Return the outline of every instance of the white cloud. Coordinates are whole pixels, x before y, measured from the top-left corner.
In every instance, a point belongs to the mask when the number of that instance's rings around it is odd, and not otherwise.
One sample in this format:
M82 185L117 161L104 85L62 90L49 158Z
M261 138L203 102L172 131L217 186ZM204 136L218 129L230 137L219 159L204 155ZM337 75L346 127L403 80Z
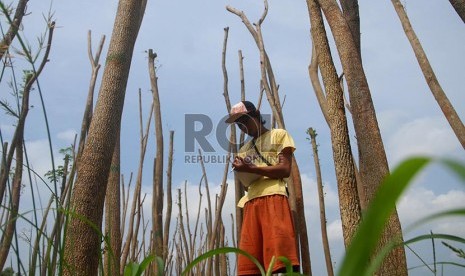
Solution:
M409 121L400 121L401 117L394 117L398 120L397 122L398 128L390 134L386 141L386 151L390 160L390 164L395 164L404 159L410 156L415 155L442 156L453 155L460 146L457 139L444 118L428 118L430 117L416 119Z
M465 192L458 190L451 190L444 193L437 194L431 190L421 187L413 187L401 198L397 206L400 219L403 225L403 229L406 230L408 226L421 219L428 216L439 212L457 208L465 208ZM417 230L427 233L431 230L436 233L450 234L465 237L465 224L462 219L451 217L446 217L448 218L435 220L422 226Z
M342 223L340 219L338 219L328 224L327 228L328 238L332 243L337 242L343 242L342 225Z

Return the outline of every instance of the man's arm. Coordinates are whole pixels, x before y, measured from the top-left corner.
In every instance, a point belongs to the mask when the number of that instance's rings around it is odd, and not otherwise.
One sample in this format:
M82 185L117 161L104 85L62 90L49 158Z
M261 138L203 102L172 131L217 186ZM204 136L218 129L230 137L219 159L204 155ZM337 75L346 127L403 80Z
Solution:
M249 162L245 162L243 158L237 156L232 165L236 171L248 172L257 174L276 179L286 178L290 175L292 163L292 147L287 147L280 152L278 156L278 164L270 166L259 167Z

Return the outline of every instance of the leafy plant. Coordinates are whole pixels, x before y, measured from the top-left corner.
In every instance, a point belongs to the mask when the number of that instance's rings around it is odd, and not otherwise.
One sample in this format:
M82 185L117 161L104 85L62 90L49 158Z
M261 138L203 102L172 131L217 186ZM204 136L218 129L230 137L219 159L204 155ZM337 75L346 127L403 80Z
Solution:
M401 246L422 240L434 238L444 239L456 241L465 244L465 239L451 235L437 234L432 234L419 236L401 243L392 242L385 248L370 262L370 258L373 254L385 224L389 216L395 207L395 203L411 182L415 175L431 162L438 162L448 168L465 182L465 166L456 161L447 159L441 159L437 160L426 157L413 157L402 162L381 185L375 197L367 210L366 214L355 235L352 243L349 247L344 258L338 275L372 275L380 265L384 257L396 246ZM417 222L415 226L437 218L455 215L465 215L465 209L457 209L438 213L430 216Z
M191 270L198 264L203 261L216 255L223 254L232 253L241 254L245 256L256 265L259 270L261 275L264 276L273 275L271 270L274 265L276 258L274 257L272 258L268 271L265 272L264 268L256 258L247 252L237 248L231 247L223 247L225 248L220 248L209 251L201 255L192 261L185 269L182 273L182 275L186 275ZM287 258L281 256L277 258L282 261L286 266L286 275L303 275L292 271L292 266L290 262Z
M140 264L133 262L127 264L124 270L124 276L139 276L143 274L153 260L155 259L157 263L158 270L158 274L159 276L163 275L164 268L164 264L162 259L160 257L152 255L148 255Z

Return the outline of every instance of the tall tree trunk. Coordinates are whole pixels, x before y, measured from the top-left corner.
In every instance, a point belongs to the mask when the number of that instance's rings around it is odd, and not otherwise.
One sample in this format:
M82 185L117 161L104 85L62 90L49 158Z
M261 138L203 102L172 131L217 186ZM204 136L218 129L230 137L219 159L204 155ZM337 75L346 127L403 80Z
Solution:
M120 220L121 222L120 211L121 207L120 192L120 136L118 132L115 148L113 154L107 186L105 202L106 205L105 210L105 236L108 244L104 245L107 249L104 256L105 271L105 275L117 275L120 271L121 242Z
M462 146L465 150L465 127L459 116L450 102L440 84L432 68L419 40L414 31L411 25L408 17L403 6L399 0L392 0L392 3L399 17L404 30L409 41L412 47L418 62L428 85L432 93L449 123Z
M378 187L389 173L389 169L385 152L368 84L363 68L362 63L355 44L352 37L350 29L346 22L338 5L335 0L318 0L332 31L337 47L349 90L355 132L356 132L359 156L360 177L364 187L368 202L372 199ZM407 275L407 266L404 248L399 246L388 255L379 270L380 275ZM395 238L397 242L402 240L402 232L400 222L396 211L394 211L381 237L378 249L379 250L391 240Z
M343 93L331 54L324 25L320 7L315 0L309 0L307 1L311 23L311 32L318 58L318 64L320 68L326 92L326 103L328 122L331 132L331 137L334 161L338 186L339 201L345 247L349 246L359 224L361 219L361 209L358 194L351 148L349 134L345 112Z
M148 59L150 80L153 98L153 106L155 126L156 142L156 155L154 167L153 190L153 197L152 206L153 212L152 216L153 224L153 244L152 248L155 255L162 257L165 251L163 247L163 200L164 196L163 185L163 149L164 151L161 111L155 64L156 55L151 48L149 50ZM153 265L157 265L155 261Z
M124 274L124 268L127 262L127 259L130 254L131 245L135 246L137 239L137 231L135 230L138 226L134 226L136 219L136 214L140 215L141 189L142 183L144 162L148 138L148 134L150 129L153 112L153 102L150 108L149 117L146 124L145 130L144 132L142 105L141 93L139 89L139 112L140 134L140 148L138 169L131 207L129 218L127 223L125 221L127 209L129 201L129 193L132 176L131 177L127 192L128 195L123 210L123 223L121 224L122 232L121 230L123 236L125 227L127 225L128 231L124 245L122 249L120 261L120 275ZM124 183L123 185L123 202L124 200Z
M231 111L231 104L229 96L228 87L228 76L226 64L226 58L227 42L229 27L225 27L224 30L224 37L222 55L223 88L223 94L225 101L227 112ZM244 189L238 178L235 178L234 182L235 186L236 220L236 224L237 244L239 244L242 224L243 214L242 208L238 207L237 204L244 194ZM231 130L230 143L229 147L234 159L236 157L238 150L238 146L243 140L243 132L241 132L241 137L238 144L236 134L236 127L235 123L230 125ZM244 79L243 62L242 53L243 52L239 51L239 55L241 90L241 101L245 100L245 84Z
M322 236L322 240L325 256L325 260L328 276L334 276L333 268L331 260L331 256L328 237L327 232L327 225L325 208L324 197L323 183L322 182L320 165L319 161L317 144L316 139L317 133L313 128L309 128L307 132L311 139L312 148L313 152L315 168L315 173L317 178L318 192L319 199L320 217L320 224Z
M173 157L174 149L173 151L174 137L174 131L172 130L170 131L169 150L168 156L167 177L167 183L166 187L167 195L167 205L164 228L163 245L164 252L163 253L163 259L165 264L167 263L169 244L169 233L172 211L172 173Z
M361 44L360 25L359 8L358 4L358 0L339 0L339 1L341 5L344 17L351 31L352 36L357 49L360 56L361 56Z
M107 182L118 131L120 126L126 87L130 69L133 51L143 13L143 0L120 0L115 20L100 91L93 118L90 125L88 137L78 167L77 178L73 194L73 203L71 207L71 218L66 231L65 246L65 275L96 275L99 261L101 237L99 233L102 223L103 209Z
M464 22L465 24L465 0L449 0L452 6L453 6L457 13Z
M7 222L2 231L2 235L0 245L0 270L3 270L5 264L9 253L12 241L16 228L16 224L18 217L18 213L20 201L21 188L22 184L23 162L23 142L17 143L16 150L16 165L12 182L11 192L9 196L10 199L6 209L8 209ZM24 129L21 129L18 134L22 142L23 141Z

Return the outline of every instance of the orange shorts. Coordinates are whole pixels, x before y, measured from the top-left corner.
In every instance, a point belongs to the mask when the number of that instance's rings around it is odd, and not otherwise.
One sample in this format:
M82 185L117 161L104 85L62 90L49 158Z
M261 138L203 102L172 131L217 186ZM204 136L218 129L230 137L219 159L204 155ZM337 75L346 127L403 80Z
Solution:
M286 265L276 258L282 256L287 257L293 266L299 266L295 238L295 233L288 201L287 197L282 195L272 195L255 198L245 204L244 209L243 221L241 233L240 248L255 257L267 271L273 256L277 259L272 271L275 272L282 270ZM261 273L254 263L249 260L246 256L239 254L238 259L238 275L256 275Z

